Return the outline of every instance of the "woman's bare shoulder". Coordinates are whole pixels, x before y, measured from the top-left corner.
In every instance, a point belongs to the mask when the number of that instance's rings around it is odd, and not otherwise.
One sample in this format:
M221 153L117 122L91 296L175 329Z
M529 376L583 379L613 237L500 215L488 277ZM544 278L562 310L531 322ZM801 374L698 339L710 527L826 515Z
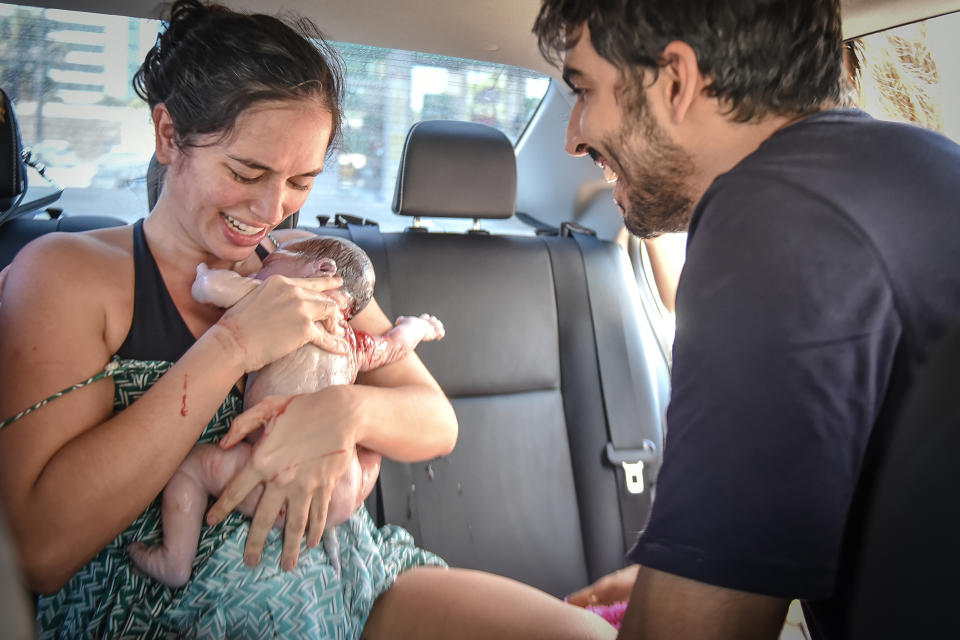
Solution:
M132 251L132 236L128 226L82 232L52 232L39 237L30 242L19 251L11 265L10 279L27 277L38 285L49 285L58 283L68 286L81 281L94 287L98 282L105 283L112 281L130 262Z

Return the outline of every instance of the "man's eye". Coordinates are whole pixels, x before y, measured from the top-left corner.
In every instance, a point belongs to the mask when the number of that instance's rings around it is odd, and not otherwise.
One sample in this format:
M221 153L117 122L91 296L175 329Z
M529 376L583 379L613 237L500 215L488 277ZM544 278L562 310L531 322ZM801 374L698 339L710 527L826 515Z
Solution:
M302 191L309 191L313 183L311 182L305 184L292 181L288 181L292 188Z

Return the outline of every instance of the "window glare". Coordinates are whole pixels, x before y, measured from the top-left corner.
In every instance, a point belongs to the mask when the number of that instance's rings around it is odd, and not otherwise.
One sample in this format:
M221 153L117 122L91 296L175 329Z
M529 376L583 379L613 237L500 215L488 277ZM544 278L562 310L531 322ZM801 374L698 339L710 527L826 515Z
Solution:
M148 107L132 91L131 79L161 27L159 21L89 13L0 4L0 85L13 100L25 144L48 166L48 174L66 189L57 205L69 215L92 214L114 216L133 221L147 213L145 177L146 167L153 150L153 132ZM476 121L499 128L515 144L545 95L550 79L527 69L429 54L334 42L345 63L344 143L315 181L313 190L301 213L302 224L316 225L316 217L346 213L380 221L387 228L402 228L411 222L389 211L405 135L415 121L437 119ZM30 197L44 194L40 179L33 179ZM449 222L436 221L437 228L448 228Z

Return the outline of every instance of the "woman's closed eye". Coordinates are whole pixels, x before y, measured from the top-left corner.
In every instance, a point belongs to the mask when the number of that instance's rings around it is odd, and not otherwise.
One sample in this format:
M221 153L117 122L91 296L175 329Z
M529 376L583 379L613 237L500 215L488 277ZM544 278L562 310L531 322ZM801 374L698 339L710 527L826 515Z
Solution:
M253 176L246 176L232 169L230 169L232 175L235 180L241 183L246 184L253 184L257 182L262 178L264 174Z
M288 184L293 188L297 190L304 191L309 191L312 186L312 177L311 179L298 182L292 180L288 180Z

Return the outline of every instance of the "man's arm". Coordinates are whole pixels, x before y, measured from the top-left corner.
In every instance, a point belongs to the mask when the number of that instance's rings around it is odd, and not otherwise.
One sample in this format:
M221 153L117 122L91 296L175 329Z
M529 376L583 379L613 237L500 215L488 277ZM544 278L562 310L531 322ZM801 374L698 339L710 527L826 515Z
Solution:
M644 640L672 640L682 638L686 640L775 640L781 632L789 603L784 599L714 586L645 567L640 567L636 581L618 638Z

